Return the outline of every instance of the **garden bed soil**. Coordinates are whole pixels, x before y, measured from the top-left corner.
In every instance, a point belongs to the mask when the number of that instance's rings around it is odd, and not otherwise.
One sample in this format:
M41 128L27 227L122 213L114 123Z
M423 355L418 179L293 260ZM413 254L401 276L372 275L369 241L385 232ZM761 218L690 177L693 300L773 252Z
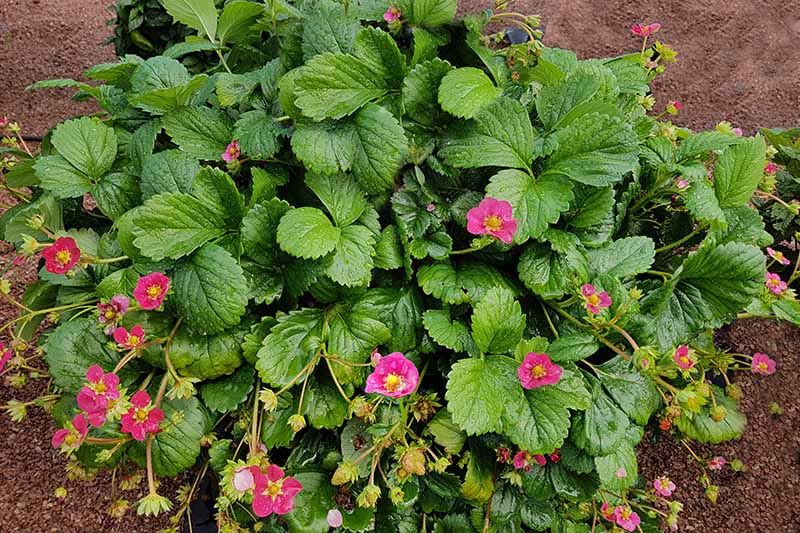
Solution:
M543 15L546 45L575 49L582 58L636 50L637 42L626 30L631 23L659 21L665 26L659 37L676 47L681 59L654 86L660 103L677 98L684 103L684 113L675 122L697 129L711 127L720 120L728 120L750 132L759 126L800 126L800 58L794 45L800 37L800 4L778 0L710 0L702 2L599 0L519 2L515 10ZM737 380L746 395L741 405L750 420L742 440L717 446L696 446L698 453L742 460L750 470L736 475L728 469L711 477L720 487L719 503L708 503L695 479L700 473L681 444L656 433L640 454L642 473L649 479L666 473L679 485L676 495L686 506L681 522L681 530L708 533L794 533L800 530L800 405L796 393L800 368L800 329L762 321L740 321L720 335L720 342L733 350L748 353L764 350L778 361L778 374L764 379L743 375ZM41 134L61 120L95 110L90 104L72 102L69 89L30 94L23 88L38 80L55 77L76 77L94 63L114 60L111 48L99 46L107 34L108 0L1 0L0 5L0 113L22 123L27 134ZM108 517L110 476L102 473L90 482L66 480L65 460L48 445L54 428L50 416L34 406L25 421L17 425L1 414L0 424L0 532L152 532L168 526L167 519L143 519L131 511L123 522ZM0 405L13 398L29 402L47 388L41 380L20 391L0 383ZM15 295L35 277L32 265L14 270ZM461 11L491 7L491 2L462 1ZM133 505L144 493L144 483L137 490L119 494ZM8 304L1 304L0 322L16 316L16 310ZM786 412L777 418L768 411L768 402L777 402ZM9 246L0 247L0 265L14 258ZM61 502L52 495L55 487L67 486L68 496ZM173 498L177 482L168 482L161 492Z

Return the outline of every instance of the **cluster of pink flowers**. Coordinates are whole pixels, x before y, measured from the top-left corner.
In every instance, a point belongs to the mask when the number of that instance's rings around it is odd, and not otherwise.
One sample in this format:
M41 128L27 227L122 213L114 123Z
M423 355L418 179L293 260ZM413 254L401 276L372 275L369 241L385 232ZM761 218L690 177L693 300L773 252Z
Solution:
M779 296L783 294L788 288L787 283L781 279L779 275L775 273L767 272L765 275L766 280L765 285L772 293Z
M689 347L686 345L680 345L675 351L673 359L679 368L683 370L689 370L693 368L696 362L692 356L691 356Z
M676 487L675 483L671 481L668 477L662 476L654 480L653 485L656 493L665 498L671 497Z
M390 6L383 15L383 20L390 23L398 21L401 18L402 14L401 10L398 7Z
M533 464L534 463L541 467L546 466L548 459L552 462L560 462L560 456L557 450L550 454L546 457L540 454L532 454L527 450L521 450L514 455L512 463L515 469L530 472Z
M416 390L419 380L419 373L415 365L400 352L394 352L384 357L379 354L376 349L373 353L372 359L376 369L368 376L365 389L369 393L376 393L393 398L400 398L411 394Z
M144 441L148 434L154 434L160 432L160 424L164 417L164 412L159 408L153 406L149 394L143 390L135 393L131 398L131 407L121 418L121 432L130 434L135 440Z
M517 229L517 221L513 217L513 208L509 202L489 197L482 200L477 207L470 209L467 213L467 232L476 235L490 235L507 244L511 244Z
M539 354L530 352L525 357L518 369L518 374L522 387L528 390L538 387L555 384L559 382L563 373L563 369L558 365L552 362L547 354Z
M633 34L640 37L645 38L658 32L661 28L661 24L656 22L657 23L645 24L636 24L632 25L630 29Z
M101 302L97 304L99 322L104 325L106 334L113 336L115 341L122 347L126 349L133 349L142 345L145 338L145 332L141 325L134 325L129 332L125 327L119 327L119 322L130 307L130 301L125 295L116 295L108 302ZM145 276L140 277L134 290L133 294L139 309L152 310L159 308L162 304L169 290L170 284L169 278L160 272L154 272Z
M766 165L764 170L765 174L772 175L776 173L779 169L778 165L771 161L766 164Z
M608 503L609 502L604 502L600 511L602 516L608 521L616 523L616 525L629 532L635 531L639 526L641 520L637 513L633 511L628 505L618 505L612 509Z
M112 372L107 373L98 365L93 365L87 370L86 375L87 384L80 390L76 398L79 408L86 412L89 423L94 427L100 427L106 422L108 410L113 409L114 404L120 397L119 385L120 381L118 376Z
M712 470L722 470L725 465L728 461L723 457L719 456L715 456L710 460L707 463L708 468Z
M763 353L758 352L753 354L752 358L751 367L752 372L756 374L767 375L771 375L775 373L776 369L776 362L767 355Z
M230 163L238 160L241 154L238 140L235 140L228 144L225 151L220 155L225 162Z
M74 451L81 446L88 433L88 429L87 418L82 412L73 417L72 421L67 423L67 427L57 430L53 435L51 444L55 448L60 448L66 452Z
M55 274L63 275L70 271L80 260L81 253L74 239L70 237L59 237L49 246L43 249L42 256L45 260L45 271Z
M587 311L592 314L599 314L602 310L611 306L612 304L612 300L606 291L603 291L598 293L596 288L591 284L586 283L581 288L581 292Z
M273 514L284 515L293 510L295 504L294 498L303 488L301 483L292 477L286 476L283 470L276 465L270 464L264 472L257 466L244 467L234 472L233 483L235 489L242 492L252 491L253 497L252 507L254 514L260 517L267 517Z
M107 335L113 335L115 329L117 324L128 310L130 305L130 300L126 297L122 295L116 295L107 303L101 302L97 304L98 314L98 321L102 324L106 325L105 331Z
M791 261L787 258L785 256L781 251L777 251L770 247L767 247L766 249L769 256L776 261L783 265L790 265Z

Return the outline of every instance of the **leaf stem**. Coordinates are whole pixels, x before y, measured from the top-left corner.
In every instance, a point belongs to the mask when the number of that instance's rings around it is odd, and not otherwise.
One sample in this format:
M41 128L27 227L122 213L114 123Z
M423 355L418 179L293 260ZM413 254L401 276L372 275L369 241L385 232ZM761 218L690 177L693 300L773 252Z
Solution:
M694 230L679 240L667 245L661 247L656 249L655 252L657 254L665 252L673 249L685 243L706 229L706 225L703 224L699 226Z

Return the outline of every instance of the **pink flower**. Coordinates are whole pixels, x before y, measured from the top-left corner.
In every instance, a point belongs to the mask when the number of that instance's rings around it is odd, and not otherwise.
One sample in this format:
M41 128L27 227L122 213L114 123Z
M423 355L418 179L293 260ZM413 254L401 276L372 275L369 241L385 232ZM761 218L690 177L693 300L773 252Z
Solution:
M337 509L330 509L327 514L326 520L329 527L336 528L341 527L343 523L343 516L341 512Z
M679 177L674 179L674 183L677 188L681 190L685 189L689 187L690 183L688 180Z
M787 283L782 280L778 274L774 273L767 272L765 286L774 294L779 296L783 294L788 288Z
M742 137L744 134L743 130L742 129L738 127L733 127L732 130L733 134L738 137Z
M107 335L113 333L113 325L115 325L129 309L129 299L122 295L116 295L110 299L109 303L97 303L98 313L98 321L102 324L110 324L109 329L106 330Z
M8 126L10 122L8 118L4 116L0 118L0 128L4 128Z
M383 16L384 21L391 23L399 20L402 14L401 10L398 7L390 6L386 11Z
M538 387L555 384L559 382L563 371L561 367L551 361L548 355L544 354L539 354L530 352L526 356L518 369L518 374L522 387L528 390Z
M640 37L647 37L654 34L659 31L661 27L661 23L652 23L650 24L636 24L632 25L630 29L633 34Z
M235 489L242 492L246 492L253 489L255 486L255 480L253 474L250 469L250 467L242 467L235 471L233 476L232 483Z
M416 366L400 352L394 352L382 358L378 353L374 357L377 361L375 370L368 376L365 391L369 393L377 393L394 398L399 398L413 393L417 386L419 379L419 374Z
M531 466L533 462L537 463L540 466L545 466L547 462L546 458L542 455L538 454L532 454L526 450L521 450L513 457L513 465L515 469L527 472L531 471Z
M136 441L144 441L147 434L154 434L160 432L160 424L164 417L163 411L152 406L150 397L147 392L142 390L134 394L131 398L132 407L121 417L121 432L130 434Z
M720 456L717 456L708 461L707 465L709 469L714 470L721 470L727 462L725 458Z
M512 243L514 235L517 230L517 221L513 218L513 208L509 202L489 197L485 197L477 207L470 209L467 213L467 229L469 233L476 235L488 234L499 239L506 244Z
M626 478L628 474L627 475L627 470L623 467L621 467L615 471L615 477L620 478L618 479Z
M46 262L45 267L48 272L55 274L66 274L80 260L81 254L73 238L69 237L59 237L53 244L47 247L42 251L42 255Z
M10 361L13 356L13 350L10 349L6 350L4 343L0 340L0 373L4 370L6 364Z
M140 277L134 290L133 295L140 307L145 310L150 310L158 308L162 303L168 291L170 283L170 278L159 272L154 272L146 276Z
M294 496L302 490L302 484L293 478L285 476L283 470L276 465L272 464L268 466L265 474L256 466L249 467L255 480L254 496L252 506L254 513L260 517L266 517L272 514L284 515L290 512L294 507Z
M121 396L118 389L119 383L119 377L113 373L105 373L99 365L92 365L86 372L87 385L80 390L77 396L77 405L87 413L89 422L94 427L101 427L106 422L106 414L113 401L117 400Z
M667 498L671 496L676 487L675 483L671 481L668 477L662 476L663 477L656 478L653 483L653 486L656 492L661 496Z
M776 362L767 355L763 353L754 353L752 357L751 369L754 374L771 375L776 371Z
M684 370L688 370L692 368L695 364L695 360L690 356L690 351L688 345L680 345L675 351L673 358L678 367Z
M55 448L60 448L66 452L72 451L79 448L88 433L88 427L86 417L81 413L74 416L73 420L67 423L67 427L56 431L53 436L51 444Z
M226 148L226 149L221 156L224 161L229 163L237 160L241 154L239 146L239 141L233 140Z
M502 463L508 463L511 458L511 453L510 449L505 447L497 448L497 460Z
M135 325L129 333L125 327L119 327L114 330L113 336L116 342L121 346L127 349L132 349L140 346L143 342L145 337L145 333L141 325Z
M777 251L770 247L767 247L766 249L769 256L776 261L784 265L788 265L792 262L787 258L785 256L781 251Z
M616 524L625 530L630 532L636 530L640 523L640 518L637 513L633 511L627 506L616 506L614 513Z
M609 521L616 521L615 513L614 509L611 508L608 502L604 502L600 508L600 512L603 517L604 518Z
M606 291L598 293L595 287L591 284L586 283L581 288L581 292L585 302L585 306L588 311L593 314L596 314L600 313L602 309L610 307L612 303L612 300Z
M682 109L682 104L678 101L671 101L667 104L666 109L667 113L671 115L677 115Z
M766 165L764 170L766 174L774 174L778 171L779 167L775 163L770 161L770 162Z
M551 462L557 463L561 461L560 452L556 451L548 455Z

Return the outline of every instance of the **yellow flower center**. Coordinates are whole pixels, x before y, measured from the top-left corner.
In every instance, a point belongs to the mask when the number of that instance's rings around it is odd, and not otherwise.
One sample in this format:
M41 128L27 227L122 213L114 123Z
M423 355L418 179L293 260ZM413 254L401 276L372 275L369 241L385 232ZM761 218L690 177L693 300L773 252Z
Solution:
M160 296L162 292L162 288L158 285L152 285L148 287L146 291L147 295L150 299L156 299Z
M687 356L680 356L679 358L680 362L684 365L688 365L691 363L691 359Z
M282 481L277 482L270 482L264 494L269 496L274 499L283 493L282 488Z
M109 320L114 318L116 314L115 311L111 310L107 310L104 314L104 317Z
M148 418L148 411L145 409L137 408L134 414L134 419L138 422L145 422Z
M772 285L773 286L778 287L780 284L781 279L771 278L768 283Z
M757 368L758 368L763 371L767 371L768 370L768 366L767 363L763 362L761 362L757 364Z
M71 259L71 253L67 250L59 250L55 255L55 260L62 265L65 265L69 263Z
M65 438L64 443L70 446L74 445L77 441L77 436L73 433L69 433Z
M592 294L591 296L587 297L587 301L590 305L595 306L599 305L600 301L600 297L596 294Z
M625 520L629 519L630 515L631 515L631 511L627 509L623 509L621 512L621 517Z
M404 381L400 375L394 373L390 373L384 380L384 388L389 392L394 392L400 389L404 386Z
M495 215L489 215L484 220L484 227L490 231L500 231L503 227L503 222L501 218Z
M128 338L128 344L132 346L138 345L140 341L139 337L134 335L130 335Z
M547 375L547 371L543 364L537 364L532 368L531 373L532 374L534 378L541 378Z
M773 256L774 258L775 259L779 261L783 261L784 257L783 253L781 252L775 252Z
M94 388L95 392L99 393L101 394L106 392L107 390L105 383L101 382L94 384L93 388Z

